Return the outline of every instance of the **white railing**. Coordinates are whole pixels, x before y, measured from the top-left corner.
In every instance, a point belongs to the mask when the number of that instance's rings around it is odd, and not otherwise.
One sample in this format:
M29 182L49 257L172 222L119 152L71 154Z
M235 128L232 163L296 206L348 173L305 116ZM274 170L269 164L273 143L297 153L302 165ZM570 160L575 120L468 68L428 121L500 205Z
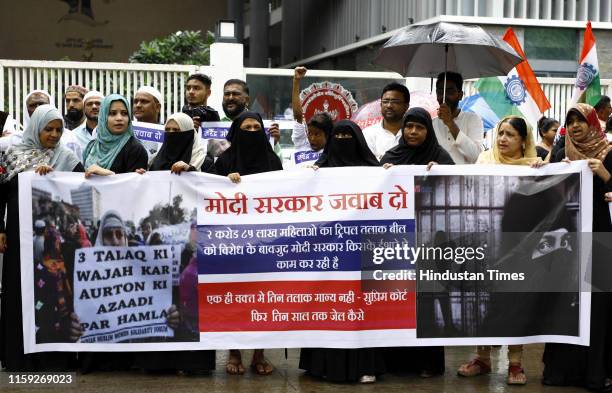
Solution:
M23 117L22 111L25 98L29 92L35 89L42 89L48 91L51 95L57 108L63 113L63 94L67 87L73 84L83 85L91 90L98 90L103 94L118 93L130 98L141 85L150 85L161 91L164 102L164 113L162 113L162 120L169 114L180 111L183 102L185 81L188 75L197 71L205 73L208 67L200 67L185 65L171 65L73 62L54 61L0 60L0 109L5 108L16 120L20 124Z
M118 93L132 99L134 91L143 85L150 85L160 90L164 99L164 110L162 114L162 120L170 114L179 111L184 101L184 85L189 74L196 72L204 72L215 80L215 75L222 73L218 66L166 65L119 63L93 63L52 61L0 60L0 110L8 111L21 125L24 98L33 89L45 89L52 95L55 104L63 114L63 93L70 84L79 84L93 90L100 90L103 94ZM538 78L551 104L551 108L546 115L563 121L573 90L574 78ZM327 70L311 70L308 75L314 77L340 78L391 79L401 78L398 74L390 72L370 72ZM286 77L293 75L293 70L284 69L242 68L242 75L264 75ZM603 94L612 96L612 79L601 80ZM474 80L467 80L464 85L465 97L475 93ZM221 83L214 83L212 95L219 95Z
M543 115L551 117L563 122L568 109L568 105L573 94L575 78L537 78L552 107ZM602 94L612 97L612 79L601 79ZM474 87L475 80L469 80L464 82L464 95L467 96L477 93Z

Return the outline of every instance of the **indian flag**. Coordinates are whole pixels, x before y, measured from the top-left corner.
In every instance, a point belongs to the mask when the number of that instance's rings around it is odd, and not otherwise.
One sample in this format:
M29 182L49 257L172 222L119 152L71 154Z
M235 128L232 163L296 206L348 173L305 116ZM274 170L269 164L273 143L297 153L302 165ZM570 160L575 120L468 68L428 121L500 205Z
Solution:
M538 120L542 117L542 113L550 108L550 104L543 91L533 71L528 62L520 44L512 28L508 28L502 39L511 46L523 60L505 76L497 77L482 78L477 81L475 86L481 96L499 118L510 115L523 116L536 130Z
M596 104L601 97L601 88L595 37L594 37L591 26L591 22L589 20L584 36L584 42L580 60L580 64L577 73L574 91L571 101L571 105L579 102L588 104L592 106Z

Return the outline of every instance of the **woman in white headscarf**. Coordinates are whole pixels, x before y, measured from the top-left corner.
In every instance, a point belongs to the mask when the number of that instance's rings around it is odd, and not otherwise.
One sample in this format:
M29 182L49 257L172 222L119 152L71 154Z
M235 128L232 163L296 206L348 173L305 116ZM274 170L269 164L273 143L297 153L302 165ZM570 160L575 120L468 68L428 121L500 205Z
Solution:
M119 213L113 210L108 210L100 220L100 224L95 242L95 246L108 246L125 247L129 245L127 241L128 235L125 225Z
M83 172L84 168L75 155L59 143L64 127L63 118L57 109L50 105L42 105L36 108L23 134L23 141L19 144L11 147L6 155L2 157L0 164L0 252L4 253L2 280L2 298L0 320L0 362L8 371L39 371L53 369L64 369L69 367L70 360L73 356L67 353L54 353L24 354L23 341L23 333L20 260L20 231L18 173L33 171L41 175L54 171L68 171ZM6 208L6 226L4 219Z
M156 171L169 170L173 173L179 174L184 171L200 171L203 162L206 154L198 133L194 130L193 121L189 116L183 113L175 113L168 118L165 124L165 128L164 141L160 149L152 158L149 164L149 171ZM139 173L144 173L144 170L138 170Z
M30 118L36 108L41 105L48 104L53 105L53 100L50 94L44 90L33 90L24 98L23 103L22 112L23 116L22 129L18 129L16 121L12 128L7 129L8 132L0 134L0 150L5 151L9 149L12 146L20 144L22 140L24 131L27 127L30 121Z

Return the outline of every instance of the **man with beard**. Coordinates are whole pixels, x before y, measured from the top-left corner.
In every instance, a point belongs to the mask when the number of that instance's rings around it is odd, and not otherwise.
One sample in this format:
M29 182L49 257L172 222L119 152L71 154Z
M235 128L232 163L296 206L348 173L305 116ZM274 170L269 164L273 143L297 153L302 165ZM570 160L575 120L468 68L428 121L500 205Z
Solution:
M64 96L66 109L66 113L64 117L66 128L70 130L73 130L85 121L84 110L84 97L88 90L80 85L70 85L66 91Z
M247 110L250 102L248 83L238 79L230 79L224 83L222 106L225 116L221 121L232 121L243 112ZM280 130L278 124L272 123L268 130L269 134L274 140L274 147L273 149L277 156L283 161L281 145L280 144Z
M402 119L409 106L410 100L410 93L406 86L394 82L384 86L381 97L381 112L383 119L380 123L364 128L363 133L369 148L374 154L378 160L390 149L397 145L402 134L400 130L402 127Z
M142 86L134 93L133 104L133 111L134 119L141 122L156 124L160 124L161 114L163 110L163 98L160 91L150 86ZM147 151L149 158L158 151L162 144L154 141L140 140Z
M433 119L433 126L439 143L450 155L456 164L474 164L482 150L484 129L482 119L475 113L462 111L457 107L463 96L462 86L463 78L460 74L452 72L446 72L446 88L444 85L445 73L438 75L436 86L437 99L440 105L437 118Z
M250 102L249 91L248 85L244 81L237 79L231 79L225 82L223 90L223 97L222 106L225 116L222 120L225 121L231 121L247 109Z
M89 142L94 139L96 135L94 131L97 126L98 120L98 116L102 100L104 97L99 91L89 91L83 99L85 119L86 119L83 123L72 131L78 140L81 147L84 151Z
M162 94L155 88L148 86L141 86L136 92L133 99L133 113L134 117L137 121L156 124L160 124L160 119L163 103Z

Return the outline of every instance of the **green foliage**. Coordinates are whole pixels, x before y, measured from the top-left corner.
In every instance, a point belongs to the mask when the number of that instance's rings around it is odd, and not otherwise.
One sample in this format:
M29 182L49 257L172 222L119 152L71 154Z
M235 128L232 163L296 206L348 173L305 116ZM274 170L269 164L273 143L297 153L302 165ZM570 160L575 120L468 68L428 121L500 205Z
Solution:
M157 38L149 42L142 42L139 48L130 56L129 61L133 63L166 64L179 64L208 65L210 46L214 41L216 36L208 30L203 38L201 31L179 31L164 38Z

